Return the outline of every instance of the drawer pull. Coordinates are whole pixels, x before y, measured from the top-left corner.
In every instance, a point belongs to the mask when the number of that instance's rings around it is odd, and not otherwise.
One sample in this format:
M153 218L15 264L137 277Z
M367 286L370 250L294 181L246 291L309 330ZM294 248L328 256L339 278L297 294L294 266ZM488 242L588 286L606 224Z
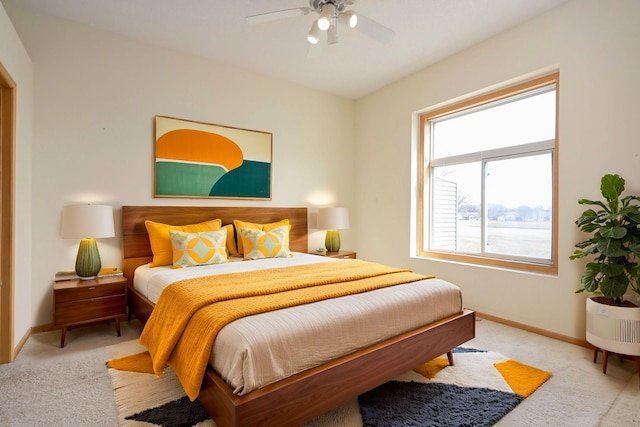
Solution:
M96 288L94 285L93 287L89 287L88 290L95 290Z

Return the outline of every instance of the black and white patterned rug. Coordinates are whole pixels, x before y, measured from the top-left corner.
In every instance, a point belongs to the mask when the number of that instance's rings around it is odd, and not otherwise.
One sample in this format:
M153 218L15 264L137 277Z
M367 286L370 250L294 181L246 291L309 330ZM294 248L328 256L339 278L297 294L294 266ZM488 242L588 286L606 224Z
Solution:
M510 359L498 353L461 347L454 350L455 366L449 366L446 357L437 358L401 376L306 424L309 427L325 427L340 425L357 427L364 426L492 426L533 392L550 377L549 373ZM199 402L190 402L183 392L173 372L169 369L159 378L149 374L109 369L114 390L120 426L144 425L212 427L216 425ZM114 347L114 358L134 353L138 344L124 343Z

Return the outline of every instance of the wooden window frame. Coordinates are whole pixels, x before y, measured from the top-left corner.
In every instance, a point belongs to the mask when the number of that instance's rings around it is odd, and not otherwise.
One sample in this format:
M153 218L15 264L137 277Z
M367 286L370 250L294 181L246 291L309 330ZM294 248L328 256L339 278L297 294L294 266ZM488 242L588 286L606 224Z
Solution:
M547 75L471 98L422 113L419 118L420 128L418 158L418 188L416 209L417 217L416 253L419 257L510 269L549 274L558 274L558 202L559 106L560 90L559 71ZM426 211L431 196L429 187L430 177L430 170L429 163L425 161L427 151L430 146L430 120L473 108L540 88L555 83L556 93L556 111L555 142L553 150L552 191L552 251L550 264L524 261L470 254L430 250L426 250L425 233L429 226L429 217Z

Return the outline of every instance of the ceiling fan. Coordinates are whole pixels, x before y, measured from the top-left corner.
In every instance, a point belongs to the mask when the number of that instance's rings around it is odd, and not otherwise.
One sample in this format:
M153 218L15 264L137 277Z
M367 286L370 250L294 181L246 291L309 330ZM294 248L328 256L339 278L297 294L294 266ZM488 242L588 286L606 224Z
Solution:
M309 6L269 12L246 17L246 22L251 25L266 23L282 19L307 15L315 11L319 16L315 19L307 36L307 40L313 45L318 44L320 40L320 34L326 31L328 44L337 43L338 39L337 33L338 29L338 23L343 24L349 28L354 29L378 42L385 44L390 42L395 35L394 31L375 21L351 10L346 10L347 6L351 6L355 0L309 0Z

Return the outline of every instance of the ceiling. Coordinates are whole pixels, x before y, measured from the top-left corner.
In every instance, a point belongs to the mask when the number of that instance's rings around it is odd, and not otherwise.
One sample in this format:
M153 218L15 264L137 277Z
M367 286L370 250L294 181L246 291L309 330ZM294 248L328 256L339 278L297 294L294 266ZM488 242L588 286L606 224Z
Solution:
M309 6L308 0L0 0L5 3L125 35L134 39L210 58L269 76L354 99L367 94L559 5L568 0L354 0L349 8L395 31L395 37L388 44L381 44L356 31L339 26L339 43L311 48L305 37L317 15L313 12L307 15L251 26L246 23L244 17L278 10Z

